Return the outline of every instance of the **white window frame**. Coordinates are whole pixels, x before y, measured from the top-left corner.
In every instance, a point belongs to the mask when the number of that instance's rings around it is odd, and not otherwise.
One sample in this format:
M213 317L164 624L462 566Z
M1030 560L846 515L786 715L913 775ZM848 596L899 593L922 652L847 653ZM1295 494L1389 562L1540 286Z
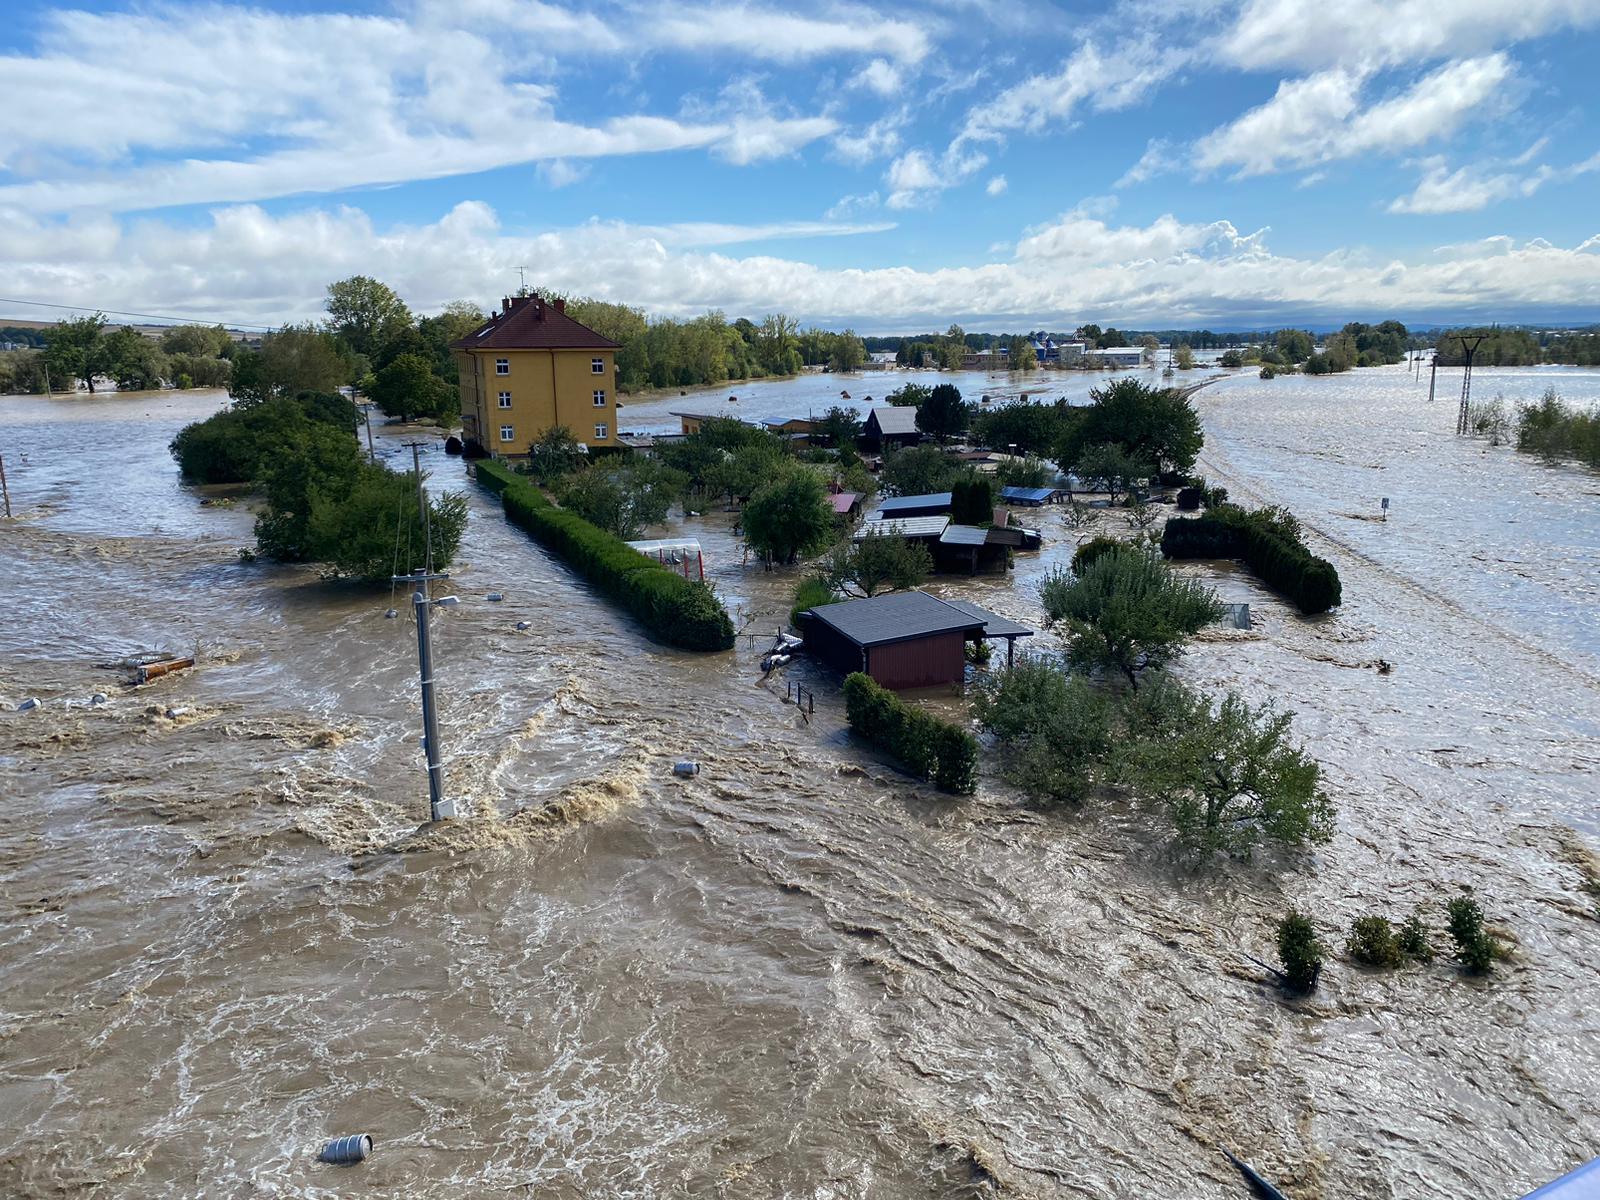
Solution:
M508 391L502 391L498 393L498 407L501 409L510 409L512 406L512 393Z
M597 423L594 427L595 436L596 440L609 440L609 425L606 423Z
M596 357L591 359L591 374L601 375L605 373L605 359Z
M500 441L503 443L512 443L515 439L514 427L510 425L501 425L499 430L500 434Z
M497 358L495 361L495 374L501 376L509 375L510 371L509 358Z
M604 389L595 389L592 394L592 406L596 408L603 408L607 406L606 393Z

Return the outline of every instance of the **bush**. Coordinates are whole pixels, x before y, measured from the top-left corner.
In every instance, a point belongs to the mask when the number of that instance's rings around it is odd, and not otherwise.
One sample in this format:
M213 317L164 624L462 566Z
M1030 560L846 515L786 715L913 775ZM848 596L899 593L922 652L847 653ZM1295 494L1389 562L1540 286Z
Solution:
M977 740L964 728L939 720L917 708L905 704L898 696L875 683L870 677L857 671L846 678L844 688L849 724L856 734L895 757L906 770L920 778L932 778L939 788L956 793L971 793L976 787L978 752Z
M727 650L733 646L735 635L730 617L706 583L690 580L642 554L572 512L555 507L536 488L501 462L483 459L476 467L478 482L501 497L507 518L561 557L605 594L622 604L654 634L670 645L692 650Z
M1419 912L1413 912L1400 929L1397 940L1398 946L1402 954L1411 959L1422 962L1432 961L1433 952L1428 929Z
M256 483L272 466L297 453L300 446L329 426L348 436L348 456L352 463L362 457L355 436L358 419L355 407L340 395L303 392L295 396L255 402L242 402L182 429L168 447L186 480L197 484Z
M1126 544L1115 538L1104 536L1097 536L1078 547L1074 553L1071 563L1072 573L1081 577L1087 567L1104 554L1123 548Z
M1278 951L1288 986L1296 990L1310 992L1317 986L1323 959L1323 949L1310 919L1292 908L1279 924L1277 932Z
M1447 904L1449 932L1456 945L1454 957L1469 973L1480 974L1488 972L1496 960L1505 957L1504 947L1483 929L1483 916L1480 906L1471 897L1452 898Z
M790 613L790 625L798 629L800 625L799 615L814 608L839 602L840 598L824 581L815 577L808 577L801 582L795 593Z
M1049 665L1024 662L985 681L974 696L973 711L981 726L997 737L1005 778L1042 804L1078 804L1095 781L1112 745L1111 706L1083 675L1069 675Z
M1252 512L1222 503L1196 519L1167 521L1161 543L1163 555L1175 559L1210 558L1241 558L1261 580L1293 601L1301 613L1309 615L1327 611L1342 602L1342 588L1336 569L1329 562L1311 554L1298 537L1296 523L1282 510L1263 509Z
M1177 492L1177 506L1180 511L1197 511L1202 503L1204 495L1203 488L1191 486L1182 488Z
M1404 955L1389 919L1379 915L1356 918L1351 925L1345 948L1348 955L1357 962L1374 967L1395 967L1403 961Z

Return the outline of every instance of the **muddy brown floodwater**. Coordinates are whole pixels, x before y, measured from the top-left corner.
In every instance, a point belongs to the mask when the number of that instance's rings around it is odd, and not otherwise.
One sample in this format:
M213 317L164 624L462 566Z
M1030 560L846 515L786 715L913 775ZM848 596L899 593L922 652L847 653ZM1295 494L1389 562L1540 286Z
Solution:
M0 1193L7 1196L1232 1197L1247 1193L1215 1148L1227 1144L1298 1198L1514 1197L1600 1151L1600 926L1593 892L1600 701L1596 477L1452 438L1453 404L1430 406L1400 367L1330 380L1225 380L1201 393L1209 474L1251 502L1287 502L1344 577L1346 605L1309 622L1223 567L1188 566L1255 607L1257 628L1205 637L1178 668L1190 679L1292 706L1341 806L1337 837L1314 854L1188 871L1169 862L1156 823L1135 807L1106 800L1067 816L1036 813L990 774L975 797L952 800L912 783L846 740L835 684L796 664L820 698L808 724L757 669L758 649L698 657L654 646L469 489L473 517L436 639L450 786L466 815L441 832L424 831L413 629L382 614L391 597L326 586L305 570L240 564L251 516L180 487L166 441L222 402L215 394L0 400L0 438L18 518L0 525L0 694L43 707L0 715ZM1286 1004L1242 955L1270 955L1271 925L1290 902L1311 910L1335 944L1352 916L1437 902L1469 886L1515 947L1515 960L1481 983L1446 964L1377 975L1334 960L1315 998ZM757 631L779 622L795 580L740 567L726 514L693 519L728 603ZM1053 545L1004 580L938 580L935 589L1037 620L1036 581L1074 541L1054 510L1040 516ZM199 668L128 691L103 664L148 650L198 651ZM1480 386L1531 397L1551 376L1575 399L1600 395L1592 373L1518 372ZM366 1131L378 1149L352 1170L315 1161L325 1137ZM465 487L462 464L433 451L434 486ZM1367 520L1384 494L1395 502L1387 524ZM684 756L702 764L694 780L669 774Z

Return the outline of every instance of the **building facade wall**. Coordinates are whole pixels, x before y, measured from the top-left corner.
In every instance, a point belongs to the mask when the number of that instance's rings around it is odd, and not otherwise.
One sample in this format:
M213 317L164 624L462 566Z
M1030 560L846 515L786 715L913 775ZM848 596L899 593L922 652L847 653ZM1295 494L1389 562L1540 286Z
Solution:
M580 349L464 351L458 358L464 431L489 452L506 457L526 457L530 445L552 426L565 424L577 441L593 446L617 446L618 408L613 351ZM500 393L509 393L509 407L501 407ZM597 390L605 395L603 405L594 401ZM505 374L499 372L498 360L505 360ZM600 359L601 372L595 373L593 362ZM512 436L502 436L508 426Z
M962 682L965 667L964 634L954 631L887 645L873 647L868 650L868 674L883 687L897 690L955 684Z
M856 644L819 620L807 621L804 633L806 652L842 674L849 674L863 669L862 651Z

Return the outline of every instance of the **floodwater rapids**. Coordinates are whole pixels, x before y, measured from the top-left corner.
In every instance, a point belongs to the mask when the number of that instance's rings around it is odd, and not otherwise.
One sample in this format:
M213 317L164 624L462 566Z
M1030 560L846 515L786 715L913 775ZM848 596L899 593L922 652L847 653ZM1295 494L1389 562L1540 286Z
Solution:
M181 487L166 442L223 401L215 392L0 400L0 441L17 517L0 523L0 699L43 704L0 717L0 1196L808 1197L1234 1197L1248 1192L1216 1147L1228 1146L1296 1198L1514 1197L1600 1152L1600 830L1594 805L1600 754L1600 480L1454 435L1454 397L1391 367L1326 380L1226 378L1198 394L1209 441L1201 468L1247 503L1287 503L1345 580L1341 611L1307 621L1224 565L1186 565L1255 612L1255 629L1208 633L1176 668L1191 681L1291 707L1341 809L1336 839L1314 852L1192 869L1172 861L1154 817L1108 797L1067 815L1033 811L987 768L978 796L954 800L910 781L845 737L837 683L799 661L789 671L818 695L808 722L759 671L760 643L705 657L659 647L505 520L454 460L430 449L431 486L467 490L472 520L434 635L449 786L465 815L443 829L425 829L414 636L405 597L325 585L307 570L239 562L252 522L246 505ZM1466 979L1447 963L1378 974L1333 957L1313 998L1286 1002L1243 956L1271 957L1273 923L1291 903L1313 914L1331 947L1354 916L1432 906L1470 887L1515 954L1489 981ZM718 588L742 626L768 637L786 612L795 577L743 566L725 513L679 521L703 540ZM1038 623L1037 582L1077 538L1054 509L1036 514L1051 544L1004 579L935 579L933 588ZM1475 389L1529 400L1549 382L1578 401L1600 398L1594 372L1479 372ZM107 664L153 650L195 653L198 668L130 690ZM325 1138L371 1132L376 1153L355 1169L315 1161ZM774 416L806 397L775 382L740 390ZM668 427L668 400L638 404L624 425ZM405 466L399 435L382 435L379 453Z

